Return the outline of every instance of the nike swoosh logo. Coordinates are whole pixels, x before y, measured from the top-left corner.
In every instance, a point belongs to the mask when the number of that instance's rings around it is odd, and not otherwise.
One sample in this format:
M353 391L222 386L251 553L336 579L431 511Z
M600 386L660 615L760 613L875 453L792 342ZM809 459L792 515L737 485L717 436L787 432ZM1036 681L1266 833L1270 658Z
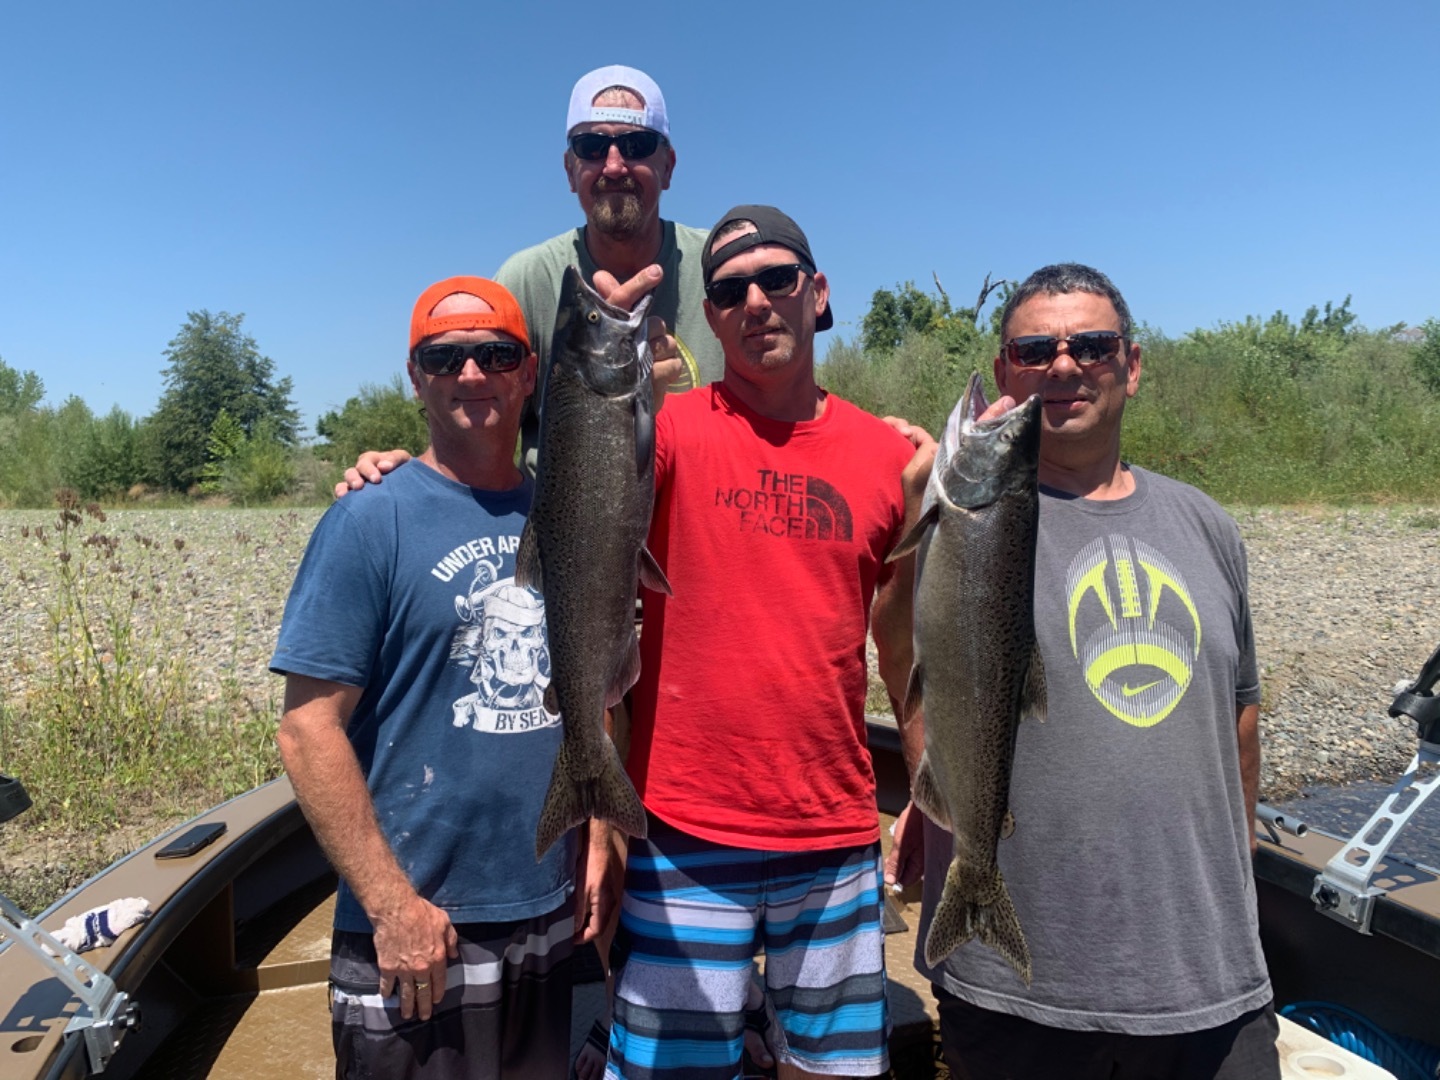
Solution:
M1122 684L1122 694L1126 697L1132 697L1148 689L1158 685L1165 680L1161 679L1144 685L1132 688L1127 684Z

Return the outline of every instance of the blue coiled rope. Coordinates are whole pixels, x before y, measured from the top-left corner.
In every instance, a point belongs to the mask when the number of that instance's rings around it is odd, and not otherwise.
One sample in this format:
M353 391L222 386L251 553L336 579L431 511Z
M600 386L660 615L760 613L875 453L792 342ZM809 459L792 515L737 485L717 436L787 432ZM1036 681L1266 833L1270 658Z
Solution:
M1281 1015L1309 1029L1354 1054L1393 1073L1401 1080L1435 1080L1440 1074L1440 1049L1419 1040L1391 1035L1360 1014L1338 1004L1316 1001L1291 1003L1280 1010Z

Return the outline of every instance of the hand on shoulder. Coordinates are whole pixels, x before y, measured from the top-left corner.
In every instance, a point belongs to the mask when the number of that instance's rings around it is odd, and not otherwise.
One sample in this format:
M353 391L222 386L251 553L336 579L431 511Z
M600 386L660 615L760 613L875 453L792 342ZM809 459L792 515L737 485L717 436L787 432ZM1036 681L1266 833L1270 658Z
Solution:
M354 466L346 469L343 480L334 487L334 494L337 499L342 497L350 491L359 490L367 484L380 484L384 475L410 460L412 456L407 450L398 448L388 451L363 451L359 456Z

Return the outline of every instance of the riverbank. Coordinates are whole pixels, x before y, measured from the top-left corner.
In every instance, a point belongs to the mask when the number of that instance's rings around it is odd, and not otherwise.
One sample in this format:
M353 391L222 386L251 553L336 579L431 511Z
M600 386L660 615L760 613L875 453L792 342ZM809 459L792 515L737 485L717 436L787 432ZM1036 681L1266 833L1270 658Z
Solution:
M1262 794L1274 802L1294 796L1302 787L1398 775L1414 752L1414 725L1385 716L1395 682L1412 677L1440 641L1440 513L1430 507L1241 509L1234 512L1249 551L1252 609L1262 681ZM163 625L181 631L187 676L198 700L233 702L247 714L278 718L282 682L266 671L288 588L320 510L115 510L83 529L133 542L142 535L168 555L157 571L166 591L135 609L136 631ZM167 796L157 777L155 797L136 807L118 807L114 819L69 831L33 813L0 828L0 889L31 910L42 907L100 867L205 805ZM0 514L0 695L0 747L47 671L50 615L58 599L52 512L3 510ZM258 759L258 780L279 772L271 745ZM68 768L83 777L94 766L80 755ZM48 795L22 775L39 805ZM0 756L0 771L18 771L12 761ZM50 532L51 545L39 539L38 526Z

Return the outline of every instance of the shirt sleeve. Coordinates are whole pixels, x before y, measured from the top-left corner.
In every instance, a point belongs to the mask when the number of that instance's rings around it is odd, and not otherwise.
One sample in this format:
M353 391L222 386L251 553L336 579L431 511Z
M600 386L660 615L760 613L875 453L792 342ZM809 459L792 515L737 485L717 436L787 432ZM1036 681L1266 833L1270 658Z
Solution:
M389 573L384 561L377 559L363 516L352 514L346 502L336 502L322 518L311 537L285 606L280 634L269 669L278 674L297 674L363 688L369 683L383 639ZM366 493L356 492L346 498L360 500Z

